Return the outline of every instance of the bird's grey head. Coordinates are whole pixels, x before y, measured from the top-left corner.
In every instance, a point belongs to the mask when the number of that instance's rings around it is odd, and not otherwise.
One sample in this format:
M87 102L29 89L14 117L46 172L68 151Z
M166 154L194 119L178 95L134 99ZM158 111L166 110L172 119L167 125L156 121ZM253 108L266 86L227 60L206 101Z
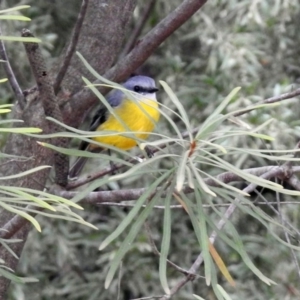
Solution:
M122 85L129 90L148 97L146 98L155 99L156 99L156 94L155 94L158 90L155 84L155 81L150 77L139 75L131 77Z
M135 95L139 94L141 97L139 98L145 98L153 100L156 100L156 93L158 90L155 84L155 81L151 77L139 75L135 75L137 76L130 77L123 85L127 90L137 93ZM108 102L113 106L118 106L121 102L124 96L124 92L120 90L114 90L113 92L108 99Z

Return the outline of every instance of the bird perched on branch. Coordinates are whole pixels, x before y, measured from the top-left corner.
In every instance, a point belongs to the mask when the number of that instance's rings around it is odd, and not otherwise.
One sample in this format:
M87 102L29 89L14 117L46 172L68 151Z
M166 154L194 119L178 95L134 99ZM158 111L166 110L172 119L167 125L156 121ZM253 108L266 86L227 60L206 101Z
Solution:
M111 131L118 132L121 134L101 135L91 138L95 141L112 146L116 147L123 150L129 150L137 145L137 140L129 135L130 131L138 139L147 139L149 135L153 130L160 116L158 105L156 98L156 93L158 90L153 79L146 76L137 75L130 78L123 84L123 87L132 93L125 93L121 90L113 90L106 99L113 110L113 114L105 107L101 107L94 116L90 126L90 131ZM69 171L69 178L77 177L87 161L88 157L79 157ZM83 141L78 149L94 152L101 152L105 147Z

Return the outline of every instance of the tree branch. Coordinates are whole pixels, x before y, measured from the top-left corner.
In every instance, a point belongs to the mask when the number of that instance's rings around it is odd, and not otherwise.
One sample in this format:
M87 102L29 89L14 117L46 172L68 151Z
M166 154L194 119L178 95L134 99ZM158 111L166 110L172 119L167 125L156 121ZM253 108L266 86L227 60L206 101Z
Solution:
M46 68L46 64L43 57L40 49L37 43L30 43L26 42L24 44L29 61L38 87L39 93L39 97L42 102L46 116L52 117L61 122L63 122L63 118L59 107L57 99L55 95L50 77ZM56 183L62 186L66 186L68 182L69 158L67 155L58 152L54 152L54 161L55 171L56 175L55 180ZM68 147L68 139L63 137L59 138L55 138L53 144L59 147ZM53 122L48 122L49 126L49 133L55 133L61 131L61 127ZM30 31L26 29L22 29L22 37L33 37Z
M176 30L182 25L204 5L208 0L185 0L172 12L167 16L147 34L140 41L128 55L127 55L112 68L105 73L104 77L117 82L121 82L130 76L141 64L145 62L158 46L162 43ZM70 102L73 108L73 111L68 122L69 125L77 126L82 123L82 111L86 111L86 109L94 106L98 101L97 97L92 92L90 89L85 88L73 96ZM108 90L104 88L100 88L101 93ZM65 107L63 108L69 110L71 108ZM99 81L95 81L94 83L99 83Z
M19 85L12 69L8 58L3 40L0 40L0 56L3 61L4 59L4 67L8 80L17 100L21 108L24 109L26 104L24 95L23 94L22 90ZM0 27L0 35L2 35L2 32Z
M118 190L108 191L104 191L90 192L83 200L91 204L98 204L104 202L119 202L131 200L137 200L143 194L144 194L147 188L141 188L137 189ZM248 169L244 169L243 172L257 176L263 176L270 173L275 175L268 175L268 178L275 178L273 177L283 178L285 175L285 169L279 166L275 165L265 167ZM220 173L216 178L217 180L226 183L241 181L244 181L244 179L237 175L230 172ZM63 197L67 199L71 199L76 196L78 192L67 191L63 190L57 190L55 187L50 189L50 192L56 195ZM220 185L217 181L212 178L206 178L204 180L206 184L211 186L220 187ZM291 169L292 174L299 173L300 171L300 166L296 166ZM187 187L184 189L184 193L192 193L193 189Z
M75 51L78 41L82 26L86 13L89 1L90 0L82 0L80 11L78 15L77 19L69 45L66 51L64 59L61 64L58 72L53 86L54 92L56 94L57 94L60 88L60 86L66 73L71 61L71 59Z
M121 59L130 52L136 43L149 17L151 12L155 5L157 0L151 0L147 3L147 7L144 10L142 15L138 23L132 32L123 50L121 56L120 54L120 59Z
M97 203L98 205L105 206L113 206L121 208L131 208L135 207L135 204L126 203L110 202L100 202L102 203ZM271 208L274 208L273 206L278 204L275 202L263 201L265 202L255 202L255 206L256 205L264 206L267 205ZM300 205L300 201L283 201L282 200L281 205ZM214 207L228 207L232 204L230 203L215 203L217 204L213 204L213 208ZM170 205L170 209L183 209L185 208L181 205ZM156 205L152 208L157 209L159 209L164 210L166 206L162 205ZM205 209L210 209L211 207L212 209L212 205L209 204L204 204L201 206ZM292 229L296 231L300 238L300 231L298 231L293 225ZM146 208L147 206L148 205L143 205L140 207ZM244 203L243 204L243 205L247 206L250 204ZM276 209L273 211L277 213L278 215L278 211ZM292 224L287 224L291 227Z
M300 95L300 88L292 92L282 94L278 96L271 97L257 103L258 104L269 104L278 102L296 97ZM246 113L250 112L255 109L249 109L238 113L234 114L234 116L240 116Z

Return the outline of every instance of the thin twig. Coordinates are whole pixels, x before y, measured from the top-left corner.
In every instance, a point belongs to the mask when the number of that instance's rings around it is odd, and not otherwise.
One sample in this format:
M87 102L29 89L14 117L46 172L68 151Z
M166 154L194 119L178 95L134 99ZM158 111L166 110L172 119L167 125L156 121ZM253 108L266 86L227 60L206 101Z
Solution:
M298 89L297 89L292 92L282 94L278 96L271 97L263 100L255 104L269 104L279 102L283 100L285 100L293 98L300 95L300 88ZM251 110L255 110L255 108L251 109L248 109L238 113L234 114L234 116L240 116L244 114L253 111Z
M161 256L161 254L158 250L153 239L150 227L147 221L144 224L149 242L154 254L158 256ZM190 275L194 276L195 277L200 277L204 278L204 277L197 274L193 274L186 270L180 267L171 261L167 259L167 263L175 269L183 274L187 276Z
M25 98L21 89L18 83L14 73L12 69L8 58L3 40L0 40L0 55L2 60L4 60L4 68L9 82L12 89L21 108L24 109L26 104ZM2 32L0 27L0 35L2 35Z
M53 86L54 90L54 93L57 94L60 88L60 86L65 75L70 64L70 62L75 51L78 41L83 22L85 17L89 1L90 0L82 0L80 11L78 15L76 23L74 27L73 33L64 58L60 67Z
M144 10L142 15L138 23L131 34L124 48L120 57L121 58L128 54L134 46L142 31L150 15L150 14L156 3L156 0L150 0L147 5L147 6Z
M130 299L133 300L143 300L158 299L162 297L161 295L159 296L150 296L138 298Z
M104 206L113 206L123 208L132 208L136 206L135 204L124 203L110 202L102 202L104 203L100 203L97 205ZM265 206L266 205L271 207L275 210L273 211L278 213L276 209L274 209L273 205L277 205L277 202L270 202L266 200L265 202L255 202L255 205ZM283 201L282 200L281 205L300 205L300 201ZM213 204L213 207L228 207L232 204L230 203L222 203L218 204ZM172 205L171 204L170 209L183 209L185 208L181 205ZM164 210L166 206L162 205L157 205L152 208L157 209L159 209ZM209 209L212 208L212 205L208 204L204 204L201 206L205 209ZM241 205L245 206L249 206L251 205L247 203L243 203ZM148 205L143 205L140 207L146 208L147 206ZM300 235L300 230L299 232L299 237ZM295 229L295 227L292 228ZM288 224L291 225L293 224Z
M278 206L278 202L269 202L261 193L256 190L257 196L265 201L263 202L255 202L255 204L263 203L262 204L262 205L266 205L276 214L281 217L281 218L287 226L288 225L300 238L300 231L294 226L284 218L283 217L277 209L275 209L274 205ZM289 204L300 204L300 200L298 203L297 202L293 202L291 203L282 201L282 202L279 203L282 205Z

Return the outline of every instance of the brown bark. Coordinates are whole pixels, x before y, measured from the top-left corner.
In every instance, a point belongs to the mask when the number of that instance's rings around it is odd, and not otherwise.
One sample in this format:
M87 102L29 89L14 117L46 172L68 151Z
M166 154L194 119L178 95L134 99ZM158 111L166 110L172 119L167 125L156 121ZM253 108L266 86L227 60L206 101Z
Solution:
M90 0L86 18L81 31L77 49L90 63L99 73L103 73L112 65L121 49L122 44L128 24L135 6L135 0L112 0L108 1ZM10 175L19 173L37 166L46 165L53 166L54 158L52 151L38 145L35 138L17 134L10 134L3 152L19 156L26 157L26 160L7 159L6 161L2 161L0 167L0 175ZM44 134L48 132L48 123L45 118L44 110L40 99L38 93L29 94L31 101L27 99L26 109L22 111L18 104L14 109L12 118L24 120L23 126L38 127L43 129ZM82 84L81 75L88 76L87 72L76 56L73 56L70 68L65 77L63 83L63 88L73 94L82 88ZM23 187L39 190L43 190L47 182L49 175L49 168L32 175L13 180L9 180L2 183L10 186ZM28 224L22 226L20 230L15 233L12 238L22 238L24 242L14 244L13 249L18 256L20 256L30 228ZM0 247L0 256L5 262L7 266L15 270L17 265L17 260L6 251L4 247ZM9 285L9 281L1 276L0 281L0 299L4 299ZM1 210L0 228L15 216L5 210Z

